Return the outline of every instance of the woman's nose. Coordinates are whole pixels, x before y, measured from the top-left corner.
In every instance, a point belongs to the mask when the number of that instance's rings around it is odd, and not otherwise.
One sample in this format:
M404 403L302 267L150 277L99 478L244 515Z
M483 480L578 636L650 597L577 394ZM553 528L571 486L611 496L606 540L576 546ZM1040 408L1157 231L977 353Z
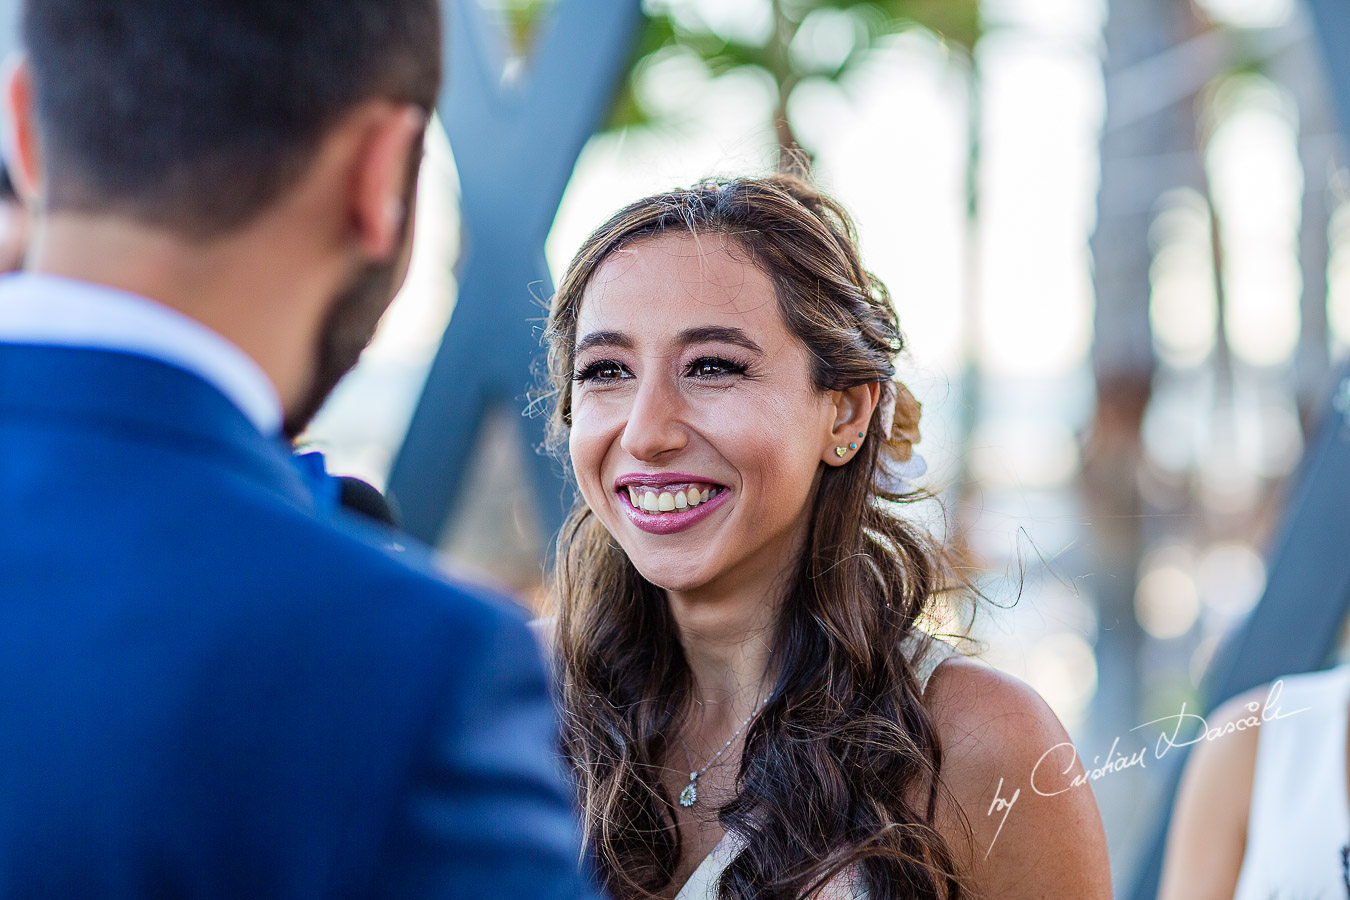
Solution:
M688 433L685 417L686 406L677 388L661 378L648 378L639 384L623 430L620 446L634 458L646 462L659 462L665 457L687 445Z

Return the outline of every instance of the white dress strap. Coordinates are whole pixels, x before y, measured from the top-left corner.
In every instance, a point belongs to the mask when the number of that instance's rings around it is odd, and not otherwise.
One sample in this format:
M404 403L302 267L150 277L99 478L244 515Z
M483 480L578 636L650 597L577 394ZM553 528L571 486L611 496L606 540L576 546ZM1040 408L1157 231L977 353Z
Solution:
M1350 665L1327 671L1286 677L1264 698L1266 719L1260 724L1246 844L1235 900L1261 900L1346 897L1342 853L1350 839L1350 809L1347 805L1347 728L1350 724Z
M676 896L674 900L716 900L718 883L722 874L744 847L744 840L738 835L729 832L700 864ZM864 886L856 884L852 872L844 872L814 896L816 900L867 900L867 893Z
M744 841L738 835L728 832L703 860L677 894L674 900L716 900L718 882L722 874L744 847Z

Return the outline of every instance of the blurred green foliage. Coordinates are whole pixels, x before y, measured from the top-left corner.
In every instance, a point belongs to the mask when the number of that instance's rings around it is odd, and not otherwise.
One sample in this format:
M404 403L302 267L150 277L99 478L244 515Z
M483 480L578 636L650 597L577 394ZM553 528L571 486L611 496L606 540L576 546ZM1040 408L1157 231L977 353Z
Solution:
M701 4L684 0L645 0L643 29L636 44L628 74L613 102L607 129L655 125L667 117L665 112L645 102L639 79L655 63L679 53L699 61L713 78L738 69L753 69L767 74L778 91L777 118L780 147L790 147L795 140L787 115L787 100L797 85L810 78L838 83L887 37L912 28L925 29L953 49L970 54L981 34L978 0L748 0L748 19L762 26L747 33L730 33L724 23L710 22L700 12ZM554 0L486 0L504 15L518 51L523 53L532 41L535 29Z

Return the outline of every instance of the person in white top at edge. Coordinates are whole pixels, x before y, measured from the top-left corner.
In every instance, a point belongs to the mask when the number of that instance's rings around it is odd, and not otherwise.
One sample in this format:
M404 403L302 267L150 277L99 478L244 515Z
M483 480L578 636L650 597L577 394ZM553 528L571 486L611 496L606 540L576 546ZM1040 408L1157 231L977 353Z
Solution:
M556 623L540 623L556 651L564 713L564 750L580 785L586 835L605 885L618 900L736 898L1104 898L1111 892L1103 825L1088 787L1039 796L1028 783L1040 757L1068 738L1054 714L1026 684L949 651L916 624L946 592L962 593L958 574L922 528L901 518L898 505L922 496L904 484L918 435L919 404L893 376L903 344L896 311L884 286L861 266L853 225L842 209L798 178L778 176L710 182L640 200L619 212L589 238L570 265L552 305L548 329L555 443L567 446L582 498L560 535L555 583ZM1076 759L1060 776L1066 789L1083 769Z
M1188 760L1171 821L1159 897L1164 900L1340 900L1350 896L1350 792L1347 788L1347 733L1350 729L1350 665L1325 671L1288 676L1227 701L1205 720L1212 738L1197 741Z

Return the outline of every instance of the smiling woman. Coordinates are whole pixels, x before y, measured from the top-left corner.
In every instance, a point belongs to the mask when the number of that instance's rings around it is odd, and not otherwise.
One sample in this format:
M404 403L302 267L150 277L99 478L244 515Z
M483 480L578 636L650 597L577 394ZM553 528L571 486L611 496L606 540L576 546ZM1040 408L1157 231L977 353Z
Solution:
M895 505L918 497L896 478L917 440L918 404L893 377L903 342L890 296L860 263L852 224L841 208L800 181L778 176L707 184L642 200L621 211L588 240L564 277L548 323L556 441L566 445L582 498L560 536L555 586L565 752L577 777L588 837L606 887L618 898L962 897L1109 896L1104 838L1090 792L1020 797L1012 785L1029 777L1039 756L1067 739L1050 710L1024 685L953 654L914 624L942 592L963 589L938 545L894 514Z
M835 432L830 448L857 436L874 404L875 383L836 396L814 389L806 346L792 336L778 311L772 280L757 267L745 263L727 237L673 234L640 242L611 256L595 272L578 315L570 453L581 490L595 516L624 546L633 562L649 581L675 593L681 606L697 608L705 597L752 590L781 579L802 547L807 520L803 513L826 449L821 435ZM681 511L674 495L692 495L700 502Z

